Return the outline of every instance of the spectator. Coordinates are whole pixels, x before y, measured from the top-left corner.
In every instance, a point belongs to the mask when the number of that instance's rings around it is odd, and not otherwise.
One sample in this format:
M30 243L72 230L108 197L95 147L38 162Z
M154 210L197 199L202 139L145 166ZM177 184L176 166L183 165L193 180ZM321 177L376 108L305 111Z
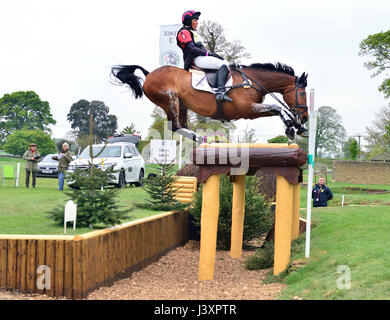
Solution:
M23 158L23 159L27 160L26 167L25 165L26 177L26 188L29 188L29 184L30 174L31 172L32 178L32 187L35 188L36 184L36 175L38 168L37 162L41 159L40 153L39 152L35 143L31 143L28 150L24 153Z
M330 188L325 185L325 181L323 177L321 177L318 182L313 189L312 193L313 203L313 207L327 207L327 201L331 200L333 197L333 195L330 189Z
M57 155L52 157L53 160L59 161L58 170L59 191L63 191L64 182L65 176L65 172L67 171L69 164L72 160L72 156L69 150L69 144L65 141L62 146L62 150L60 154Z

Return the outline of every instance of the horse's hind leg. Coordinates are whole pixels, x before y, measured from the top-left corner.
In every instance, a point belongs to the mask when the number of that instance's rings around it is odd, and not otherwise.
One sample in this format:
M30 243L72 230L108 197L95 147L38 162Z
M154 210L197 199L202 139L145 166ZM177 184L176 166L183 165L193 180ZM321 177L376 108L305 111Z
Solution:
M169 89L163 92L168 95L169 99L168 120L171 121L171 125L170 129L174 132L182 135L194 141L202 142L203 138L196 135L196 133L191 131L186 128L187 124L187 108L183 107L180 107L180 103L178 95L174 90ZM183 112L183 114L180 113Z

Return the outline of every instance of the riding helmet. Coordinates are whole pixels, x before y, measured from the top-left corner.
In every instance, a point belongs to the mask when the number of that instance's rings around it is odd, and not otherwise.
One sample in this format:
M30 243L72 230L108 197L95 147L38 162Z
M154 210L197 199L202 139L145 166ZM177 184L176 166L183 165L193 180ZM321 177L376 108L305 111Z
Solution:
M189 11L184 12L182 16L182 21L183 25L188 26L192 25L191 24L191 20L194 19L199 19L199 17L201 14L201 12L197 12L193 10L189 10Z

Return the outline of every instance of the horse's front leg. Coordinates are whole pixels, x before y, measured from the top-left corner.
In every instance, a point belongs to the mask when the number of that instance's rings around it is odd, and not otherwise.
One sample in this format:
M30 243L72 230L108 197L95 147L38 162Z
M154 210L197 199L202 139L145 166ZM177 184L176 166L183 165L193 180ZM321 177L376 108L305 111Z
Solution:
M278 115L286 126L287 127L285 133L288 138L292 140L294 139L295 133L294 126L294 122L288 115L280 106L273 104L265 104L253 103L251 107L252 112L254 112L259 117L273 116Z

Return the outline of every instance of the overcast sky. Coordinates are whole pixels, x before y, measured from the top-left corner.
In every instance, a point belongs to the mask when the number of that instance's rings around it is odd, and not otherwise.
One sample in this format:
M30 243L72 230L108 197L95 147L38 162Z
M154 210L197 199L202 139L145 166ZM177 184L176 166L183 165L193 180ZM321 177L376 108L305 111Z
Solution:
M112 113L118 117L119 130L133 122L145 137L152 122L150 115L154 106L145 96L142 100L135 100L124 88L113 86L109 81L110 66L117 64L138 64L151 71L159 67L159 39L160 25L181 23L181 14L186 10L196 10L202 13L200 19L216 21L225 28L225 35L229 41L240 40L252 57L243 64L281 61L293 67L297 75L308 71L308 90L315 88L315 107L330 106L336 109L342 120L349 136L365 132L365 127L370 126L376 112L389 103L377 89L384 77L370 78L371 72L364 67L365 58L358 56L360 42L368 35L388 30L390 26L390 0L350 1L317 0L313 1L296 0L250 1L210 1L198 0L191 3L187 1L131 1L113 0L109 1L71 0L64 1L44 0L0 0L0 96L17 91L33 90L44 100L50 103L52 113L57 123L52 129L54 137L63 137L71 129L66 117L71 105L81 99L104 101ZM251 120L240 120L235 124L241 129L254 127L260 142L280 134L284 134L284 129L279 117ZM271 97L265 100L272 104Z

